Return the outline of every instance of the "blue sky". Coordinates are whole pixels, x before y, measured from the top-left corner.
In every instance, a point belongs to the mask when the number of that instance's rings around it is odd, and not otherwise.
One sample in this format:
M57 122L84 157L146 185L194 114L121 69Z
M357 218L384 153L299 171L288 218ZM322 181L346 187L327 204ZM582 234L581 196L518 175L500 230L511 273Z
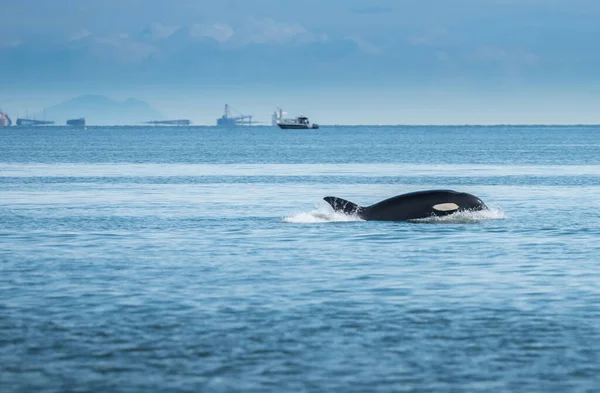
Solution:
M278 104L292 113L304 112L320 123L466 124L471 123L600 123L600 53L597 49L600 35L600 2L592 0L301 0L172 0L168 1L148 0L3 0L0 30L0 67L5 78L0 93L0 107L14 112L41 108L82 93L98 93L121 99L131 96L150 102L168 117L186 117L201 123L212 123L226 102L267 121L269 112Z

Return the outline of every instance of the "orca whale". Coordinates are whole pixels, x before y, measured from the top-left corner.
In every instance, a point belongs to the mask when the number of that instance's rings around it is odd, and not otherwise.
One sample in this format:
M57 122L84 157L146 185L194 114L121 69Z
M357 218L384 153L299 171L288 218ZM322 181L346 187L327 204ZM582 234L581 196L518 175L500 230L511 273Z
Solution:
M363 207L349 201L340 198L328 196L323 199L331 205L334 211L357 216L366 221L404 221L427 218L434 216L443 216L462 211L478 211L487 209L486 205L476 196L451 190L429 190L409 193L396 196L367 207Z

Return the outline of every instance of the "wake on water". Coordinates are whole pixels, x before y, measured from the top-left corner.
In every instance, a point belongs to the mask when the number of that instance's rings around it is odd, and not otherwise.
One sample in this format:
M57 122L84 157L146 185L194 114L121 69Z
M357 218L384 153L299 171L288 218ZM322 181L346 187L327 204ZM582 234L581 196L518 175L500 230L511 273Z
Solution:
M411 220L410 222L419 223L442 224L462 224L475 223L483 221L506 219L506 215L502 210L495 208L488 208L487 210L475 211L464 211L445 216L434 216L422 219ZM355 215L349 215L338 212L334 212L332 208L328 205L323 204L316 207L316 209L310 212L301 212L282 219L287 223L307 224L337 222L355 222L364 220Z
M315 210L308 212L301 212L294 215L284 218L284 222L291 223L307 224L335 222L349 222L364 221L364 220L355 215L349 215L342 213L333 211L330 205L323 203L315 206Z

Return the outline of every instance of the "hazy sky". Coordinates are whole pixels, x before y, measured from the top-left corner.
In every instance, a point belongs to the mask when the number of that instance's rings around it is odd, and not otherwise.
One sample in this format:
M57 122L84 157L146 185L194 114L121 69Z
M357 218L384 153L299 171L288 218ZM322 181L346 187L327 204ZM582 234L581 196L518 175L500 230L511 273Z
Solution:
M119 99L133 97L150 102L168 117L186 117L200 123L212 124L226 102L267 122L270 111L281 105L291 114L305 113L319 123L392 123L396 124L487 123L600 123L600 22L600 2L595 0L367 0L100 0L4 0L1 8L0 41L0 69L4 77L0 98L0 107L12 112L39 109L83 93L98 93Z

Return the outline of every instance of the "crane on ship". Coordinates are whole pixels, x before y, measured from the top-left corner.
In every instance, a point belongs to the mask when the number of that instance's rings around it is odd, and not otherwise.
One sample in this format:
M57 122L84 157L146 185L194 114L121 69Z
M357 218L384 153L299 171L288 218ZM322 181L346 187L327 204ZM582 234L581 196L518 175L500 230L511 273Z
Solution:
M0 127L9 126L11 126L12 125L12 121L6 112L5 112L0 109Z
M256 123L252 121L253 115L245 115L226 104L225 105L224 113L222 117L217 119L217 126L236 126L245 125L250 126ZM232 110L238 114L237 116L232 116Z

